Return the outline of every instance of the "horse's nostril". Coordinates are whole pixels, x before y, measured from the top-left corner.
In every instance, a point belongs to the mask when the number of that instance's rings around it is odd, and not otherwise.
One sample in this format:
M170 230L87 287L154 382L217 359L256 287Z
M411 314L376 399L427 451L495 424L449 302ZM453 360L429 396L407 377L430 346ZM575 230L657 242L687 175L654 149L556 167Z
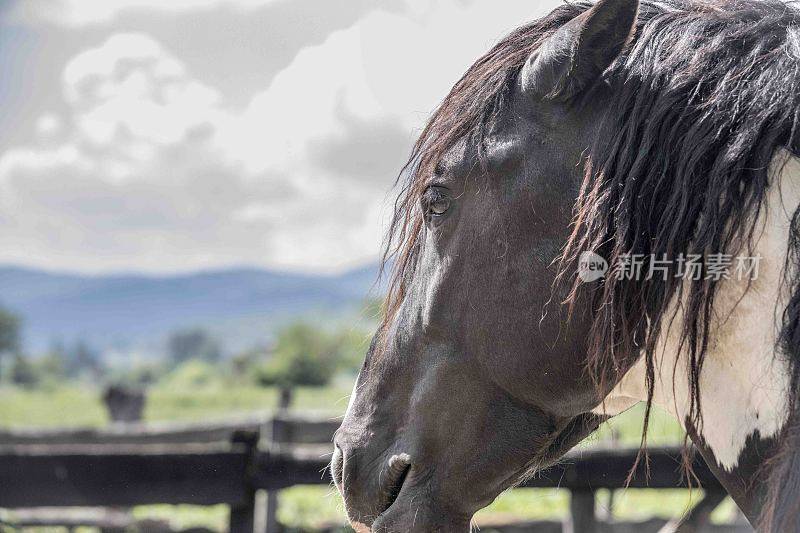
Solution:
M390 479L396 479L411 466L411 457L407 454L403 453L401 454L393 455L389 460L389 475Z
M385 488L386 492L386 499L384 511L392 505L398 497L412 466L411 458L407 453L394 455L390 458L388 463L387 478L388 483Z

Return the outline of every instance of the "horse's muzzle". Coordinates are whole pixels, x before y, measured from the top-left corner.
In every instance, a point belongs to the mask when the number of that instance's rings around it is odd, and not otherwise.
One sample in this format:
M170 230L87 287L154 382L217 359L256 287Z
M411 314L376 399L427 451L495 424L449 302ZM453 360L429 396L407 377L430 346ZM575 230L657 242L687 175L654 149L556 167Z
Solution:
M390 454L386 448L380 447L376 450L371 447L354 446L344 439L337 435L331 465L331 471L334 482L343 497L349 519L356 529L367 531L376 518L393 504L401 490L407 475L411 469L411 458L406 454Z
M337 435L331 465L331 471L334 482L343 497L349 521L358 533L443 532L463 533L469 531L469 519L455 519L446 517L439 509L433 512L426 480L417 477L413 458L405 453L391 453L387 447L377 454L366 447L351 446L346 440Z

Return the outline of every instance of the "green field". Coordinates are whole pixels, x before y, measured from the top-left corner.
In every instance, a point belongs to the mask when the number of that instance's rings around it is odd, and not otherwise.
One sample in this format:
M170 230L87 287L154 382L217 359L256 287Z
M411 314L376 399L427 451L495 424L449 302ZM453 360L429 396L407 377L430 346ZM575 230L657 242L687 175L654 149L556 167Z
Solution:
M147 421L210 420L248 413L269 411L276 406L278 397L277 389L251 386L214 384L190 390L165 385L154 387L149 393L145 416ZM26 390L10 387L0 387L0 426L100 426L108 422L97 390L90 387L70 386L43 390ZM478 523L508 518L557 519L565 515L568 504L568 492L552 489L516 489L504 493L489 507L481 511L476 518ZM296 528L311 529L316 525L343 521L342 503L335 491L328 487L295 487L280 494L280 518L283 523ZM608 509L609 495L607 491L598 493L598 504L610 517L643 519L654 516L669 517L681 514L690 503L688 490L660 491L630 489L615 491L612 508ZM204 508L185 506L148 506L135 509L137 516L167 518L176 526L206 525L222 529L226 521L227 509L223 506ZM298 410L323 412L334 416L342 414L346 408L350 391L349 385L343 385L324 388L300 388L295 391L293 407ZM622 444L636 446L639 442L643 409L637 407L608 423L581 446L590 446L599 441L613 439ZM678 425L664 414L656 412L651 423L649 438L650 445L682 442L683 435ZM716 513L718 519L727 518L733 511L733 505L727 504Z
M232 385L222 383L196 389L174 388L167 385L155 387L149 391L144 416L147 421L196 421L223 418L227 415L271 411L278 405L278 391L274 388L262 388L240 384ZM93 388L73 386L49 390L0 387L0 426L7 427L42 426L102 426L108 422L105 410L99 399L101 393ZM350 392L350 387L338 388L334 387L322 388L299 387L294 391L293 408L303 411L314 410L334 414L343 413L346 408Z

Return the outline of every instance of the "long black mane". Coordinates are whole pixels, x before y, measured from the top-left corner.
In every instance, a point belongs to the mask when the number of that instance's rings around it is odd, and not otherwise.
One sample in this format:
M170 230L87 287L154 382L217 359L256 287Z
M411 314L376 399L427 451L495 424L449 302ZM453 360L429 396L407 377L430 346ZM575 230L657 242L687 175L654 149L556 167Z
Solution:
M758 230L756 223L774 178L769 165L781 147L797 152L800 117L800 10L780 0L735 0L689 1L642 1L633 43L604 75L612 98L598 140L587 152L586 173L575 209L574 231L561 256L559 282L570 284L569 306L590 293L596 310L589 340L589 366L599 385L616 378L632 355L643 354L647 367L648 413L654 388L656 342L662 330L670 327L670 303L680 291L683 315L681 342L688 355L687 376L691 399L688 423L699 430L702 426L699 380L708 346L718 280L704 279L687 283L675 277L628 280L610 277L598 288L575 281L574 268L582 251L593 250L615 265L628 254L675 259L680 255L736 254L752 249ZM583 2L561 6L546 17L514 32L479 60L456 85L426 126L409 160L408 177L397 203L386 256L395 257L386 323L402 299L414 269L422 220L416 207L425 181L443 154L464 136L474 136L479 144L508 97L527 58L551 32L592 6ZM792 372L792 415L781 436L783 453L771 464L771 488L764 514L765 530L795 531L800 515L800 411L797 407L800 377L800 216L795 212L788 249L787 281L792 298L784 314L778 356L788 358Z
M575 227L560 264L566 269L584 249L596 251L617 265L625 255L673 259L680 256L700 256L703 269L700 280L687 282L675 276L645 280L608 279L596 296L595 317L590 338L590 364L601 381L614 376L623 358L642 352L645 358L648 400L652 399L655 377L655 350L661 331L672 327L668 304L679 296L683 314L680 335L681 345L688 355L689 425L702 432L700 377L710 340L710 327L715 316L715 302L719 281L707 275L707 258L717 253L751 255L767 193L779 170L770 166L779 150L795 146L800 108L800 13L787 3L770 0L643 3L635 43L607 74L614 93L603 136L590 151L583 188L577 204ZM765 530L794 531L800 510L796 498L787 509L785 494L796 496L800 487L800 471L787 467L799 451L789 423L784 438L785 461L776 461L764 518ZM796 280L798 227L793 224L787 276L794 298L785 312L778 356L788 357L793 376L792 405L796 405L800 371L800 337L798 326L800 292ZM582 288L576 283L572 293L573 302Z

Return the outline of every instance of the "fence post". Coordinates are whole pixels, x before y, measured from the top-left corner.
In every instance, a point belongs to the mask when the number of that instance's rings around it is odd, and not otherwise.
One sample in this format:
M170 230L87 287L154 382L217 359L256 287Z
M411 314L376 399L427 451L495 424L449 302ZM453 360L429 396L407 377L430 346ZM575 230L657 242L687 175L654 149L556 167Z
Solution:
M123 385L110 385L105 388L102 396L102 400L106 408L111 423L138 423L142 422L144 409L146 400L146 395L143 389L131 387ZM101 533L112 533L120 530L111 528L100 528ZM130 514L131 509L124 507L115 507L114 509L118 511Z
M281 387L280 392L278 408L281 411L289 409L291 405L293 398L293 389L290 387Z
M229 520L229 533L254 533L256 502L256 491L252 486L250 480L251 471L257 454L258 442L260 436L258 432L246 431L236 431L232 438L232 442L245 445L249 459L246 467L245 478L246 490L245 501L242 505L236 506L231 506Z
M593 491L572 491L570 503L570 517L567 528L564 530L572 533L597 533L598 530L595 512L595 495Z
M288 410L292 402L293 396L293 390L288 387L281 387L280 392L278 408L278 416L272 419L270 425L269 437L270 441L270 448L274 450L282 443L288 442L291 437L287 425L280 415L285 414ZM266 526L265 533L279 533L281 530L277 515L279 502L278 495L278 491L268 491L266 499Z

